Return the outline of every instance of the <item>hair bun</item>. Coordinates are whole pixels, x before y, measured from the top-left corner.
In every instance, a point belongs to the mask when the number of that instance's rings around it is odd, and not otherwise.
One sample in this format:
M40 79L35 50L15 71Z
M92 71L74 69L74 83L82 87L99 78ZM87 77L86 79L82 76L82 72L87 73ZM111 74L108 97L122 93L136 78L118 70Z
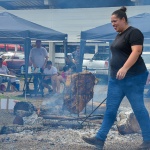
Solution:
M124 6L120 8L121 11L126 12L127 8Z

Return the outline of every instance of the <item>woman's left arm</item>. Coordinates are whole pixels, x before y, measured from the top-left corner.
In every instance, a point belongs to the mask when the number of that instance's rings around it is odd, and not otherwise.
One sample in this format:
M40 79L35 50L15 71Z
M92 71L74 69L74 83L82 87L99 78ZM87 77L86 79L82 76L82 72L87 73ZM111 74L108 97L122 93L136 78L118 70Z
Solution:
M124 78L127 72L135 63L141 54L142 52L142 45L133 45L135 46L131 46L132 51L129 57L125 63L122 68L121 67L117 73L116 78L120 80Z

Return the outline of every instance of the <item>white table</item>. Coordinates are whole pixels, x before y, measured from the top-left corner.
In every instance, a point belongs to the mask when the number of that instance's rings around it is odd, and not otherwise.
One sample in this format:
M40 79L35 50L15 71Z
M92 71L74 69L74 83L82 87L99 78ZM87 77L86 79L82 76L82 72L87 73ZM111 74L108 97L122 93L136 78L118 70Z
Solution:
M15 78L17 76L5 74L0 74L0 76L6 77L10 77Z

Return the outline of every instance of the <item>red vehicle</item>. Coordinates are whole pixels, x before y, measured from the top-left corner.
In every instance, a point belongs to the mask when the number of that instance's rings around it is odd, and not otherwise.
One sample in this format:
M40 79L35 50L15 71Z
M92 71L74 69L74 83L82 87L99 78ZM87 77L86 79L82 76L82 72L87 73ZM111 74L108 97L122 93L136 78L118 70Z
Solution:
M20 52L8 52L4 53L0 56L4 58L3 64L4 63L5 65L6 63L9 70L13 70L17 73L20 72L21 68L21 67L25 65L25 58L24 53Z
M4 52L11 51L15 51L16 47L17 49L17 51L23 51L23 47L19 45L11 44L0 44L0 51L4 51L2 52L6 51Z

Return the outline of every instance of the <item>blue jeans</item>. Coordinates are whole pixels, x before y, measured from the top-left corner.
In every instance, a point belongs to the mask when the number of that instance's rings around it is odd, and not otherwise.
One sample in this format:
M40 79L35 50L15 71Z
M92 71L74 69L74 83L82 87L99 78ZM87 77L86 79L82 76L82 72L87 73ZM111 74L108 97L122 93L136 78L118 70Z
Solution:
M143 141L150 141L150 120L148 112L146 108L145 107L143 98L144 88L148 74L147 70L145 73L135 76L122 79L123 80L119 80L112 78L110 78L108 88L107 98L106 105L106 113L105 111L103 122L101 127L98 132L97 131L96 137L104 141L107 137L107 135L114 122L116 118L117 112L121 102L125 95L127 97L130 103L134 113L140 126L142 133Z
M10 83L10 78L6 77L0 77L0 84L3 83L7 82L7 86L6 91L10 91L10 87L11 81Z

